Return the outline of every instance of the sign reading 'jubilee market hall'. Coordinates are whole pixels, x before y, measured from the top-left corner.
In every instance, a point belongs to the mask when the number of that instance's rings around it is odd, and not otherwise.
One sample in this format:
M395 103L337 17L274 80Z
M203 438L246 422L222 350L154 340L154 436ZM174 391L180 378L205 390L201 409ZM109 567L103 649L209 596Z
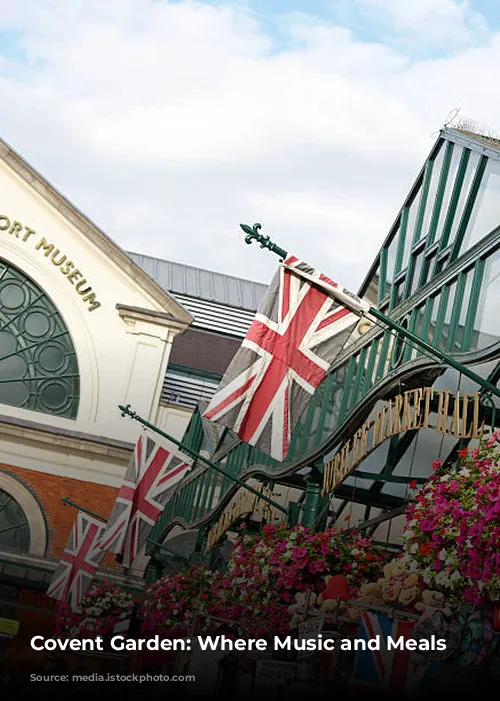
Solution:
M325 463L322 495L327 494L335 490L358 465L366 457L384 441L392 436L405 431L432 428L441 433L458 438L480 438L484 428L484 419L480 424L480 392L461 396L458 391L454 396L447 390L436 391L432 386L407 391L388 401L386 405L371 418L364 422L351 438L346 441L333 457ZM432 401L437 395L437 418L435 427L429 425ZM373 433L369 442L369 432L373 427Z

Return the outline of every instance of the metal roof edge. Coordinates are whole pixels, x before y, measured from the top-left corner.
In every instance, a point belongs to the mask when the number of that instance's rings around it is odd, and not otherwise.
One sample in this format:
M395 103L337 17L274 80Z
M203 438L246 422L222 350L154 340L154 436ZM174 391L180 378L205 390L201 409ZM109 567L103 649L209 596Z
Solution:
M426 164L436 150L441 139L444 135L444 130L442 129L428 154L400 208L388 232L378 250L377 254L366 275L358 291L358 296L361 297L365 294L372 276L376 270L380 255L382 250L390 240L400 220L403 209L407 206L414 196L420 180L423 176Z

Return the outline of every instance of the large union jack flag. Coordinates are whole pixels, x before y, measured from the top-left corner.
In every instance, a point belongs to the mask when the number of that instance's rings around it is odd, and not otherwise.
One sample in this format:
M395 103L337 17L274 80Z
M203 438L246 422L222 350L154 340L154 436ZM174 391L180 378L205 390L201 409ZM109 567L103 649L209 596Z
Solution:
M91 517L79 511L75 523L72 528L66 547L47 592L48 596L68 603L73 610L77 608L85 594L103 557L104 553L99 542L106 524Z
M367 311L368 305L292 255L283 264L273 280L241 346L228 368L217 391L204 413L205 417L229 427L244 441L255 446L281 462L288 452L292 432L301 414L330 367L342 349L359 317L350 310Z
M171 443L168 448L158 444L144 433L139 439L136 445L101 542L101 547L105 550L121 555L124 567L130 567L147 538L152 527L158 519L171 495L175 485L192 465L192 460L183 454Z
M401 638L405 640L411 639L415 623L411 622L394 620L385 615L368 612L363 612L360 623L360 632L358 638L367 642L371 640L378 640L380 649L372 650L358 650L353 675L351 681L353 691L385 689L398 694L404 695L422 691L433 676L443 666L440 664L414 664L411 659L412 651L405 649L388 649L387 641L390 636L394 642Z

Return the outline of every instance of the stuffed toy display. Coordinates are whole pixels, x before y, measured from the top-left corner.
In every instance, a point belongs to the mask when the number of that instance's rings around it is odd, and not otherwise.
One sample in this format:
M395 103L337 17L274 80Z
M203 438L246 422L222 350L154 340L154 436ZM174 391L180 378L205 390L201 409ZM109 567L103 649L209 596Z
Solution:
M384 577L378 580L382 590L382 596L384 604L392 606L399 606L403 608L408 608L412 606L419 596L420 590L418 584L419 580L417 575L413 573L408 573L400 561L396 559L388 563L384 568Z
M384 576L374 583L364 584L361 588L357 602L368 606L378 606L410 611L422 612L433 607L442 610L444 614L448 610L444 608L444 596L438 592L427 590L422 591L422 587L418 575L406 570L400 559L396 558L384 566ZM361 613L359 609L356 618L360 618Z
M292 617L289 625L292 629L297 628L299 624L303 622L307 619L318 615L319 612L317 606L317 595L313 592L303 592L295 594L295 603L289 606L288 610Z
M444 596L441 592L430 590L424 590L422 593L422 601L415 604L415 609L422 614L419 620L421 622L432 615L435 611L439 611L447 617L451 616L451 610L447 608Z

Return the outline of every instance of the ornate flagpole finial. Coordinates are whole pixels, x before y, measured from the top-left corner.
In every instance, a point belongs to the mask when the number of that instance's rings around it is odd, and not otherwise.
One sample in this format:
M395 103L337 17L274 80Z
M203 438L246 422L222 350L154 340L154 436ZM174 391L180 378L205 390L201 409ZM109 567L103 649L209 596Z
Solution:
M266 248L280 257L280 261L284 261L287 256L287 252L276 244L272 242L269 235L265 236L259 233L260 229L262 228L260 223L256 223L251 227L245 224L240 224L240 226L246 235L244 243L251 244L254 239L260 244L261 248Z
M118 407L121 411L121 416L124 417L128 415L132 418L135 418L136 414L136 412L131 410L130 408L130 404L126 405L127 406L119 405Z

